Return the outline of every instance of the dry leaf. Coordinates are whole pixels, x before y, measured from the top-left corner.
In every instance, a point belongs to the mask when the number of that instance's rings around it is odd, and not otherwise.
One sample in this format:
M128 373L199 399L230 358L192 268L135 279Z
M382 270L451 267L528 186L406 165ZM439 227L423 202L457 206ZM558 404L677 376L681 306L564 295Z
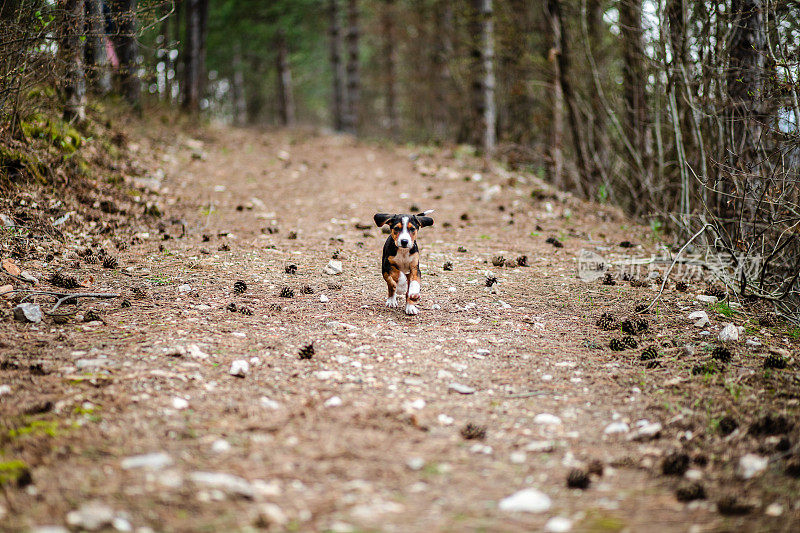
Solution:
M13 276L20 276L21 272L20 268L15 264L13 260L9 258L2 259L2 266L4 270Z

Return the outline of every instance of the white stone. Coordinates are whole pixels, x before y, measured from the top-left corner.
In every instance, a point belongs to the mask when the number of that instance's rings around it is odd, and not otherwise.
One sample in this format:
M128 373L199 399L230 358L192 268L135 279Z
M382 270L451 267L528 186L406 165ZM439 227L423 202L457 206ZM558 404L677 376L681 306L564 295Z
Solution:
M561 419L557 416L547 413L540 413L535 416L532 422L536 424L547 425L559 425L562 423Z
M187 284L183 284L178 286L177 291L183 293L191 292L192 288L191 285Z
M702 479L703 475L702 471L695 469L688 469L684 475L685 478L692 481L699 481Z
M629 438L630 440L639 441L651 440L658 437L663 428L662 424L658 423L646 423L637 428Z
M563 517L553 517L546 523L544 527L544 531L550 533L562 533L569 532L572 528L573 523L570 519Z
M509 457L510 462L513 464L525 464L527 457L524 452L512 452Z
M712 304L717 302L718 298L714 296L705 295L699 294L701 295L696 295L696 299L701 302Z
M127 457L121 461L121 467L126 470L137 468L143 468L156 470L172 464L173 460L170 455L164 452L156 452L152 453Z
M0 385L0 396L7 395L5 394L9 394L13 391L12 390L10 386L6 384L2 384L4 385Z
M769 461L767 457L763 457L755 454L748 453L740 458L737 468L737 476L745 480L750 479L762 473L767 467Z
M263 503L258 505L258 512L260 521L263 525L268 527L273 526L285 526L288 522L288 518L281 508L277 505L273 503Z
M112 522L112 526L116 531L125 532L129 532L134 530L131 524L127 519L120 517L115 517Z
M333 260L333 259L328 262L328 264L324 267L323 272L329 275L337 275L342 273L343 269L342 262L338 260Z
M694 325L697 327L705 327L710 321L708 316L706 312L701 310L702 311L696 311L688 315L688 319L694 321Z
M410 470L415 471L421 470L425 464L425 459L418 457L413 457L408 459L406 463L407 466Z
M533 452L538 452L545 453L552 452L555 448L555 442L547 440L549 441L532 441L526 445L525 450Z
M329 302L329 297L324 294L320 295L319 301L322 303L326 303Z
M202 350L200 348L197 344L188 344L185 349L186 354L193 358L198 359L205 359L210 356Z
M404 403L406 410L419 410L423 409L426 405L425 399L419 398L409 402Z
M336 407L341 406L343 402L341 398L337 396L333 396L324 402L324 406L327 407Z
M454 418L451 417L445 414L439 414L437 418L438 422L441 424L446 426L451 425L454 423Z
M217 489L248 498L252 498L254 494L252 486L246 479L223 472L213 472L195 471L188 476L195 484Z
M476 350L476 352L478 355L482 355L486 356L490 354L490 350L484 348L480 348Z
M248 374L250 367L249 363L245 360L234 360L231 365L229 372L230 375L238 377L244 377Z
M739 341L739 331L737 327L731 323L727 323L719 334L718 339L723 342L730 341Z
M110 525L114 519L114 512L112 508L100 502L93 501L84 504L77 510L68 513L66 519L68 525L86 530L92 531L101 529Z
M453 391L457 393L467 395L475 393L477 389L458 383L454 382L449 384L448 390Z
M230 443L224 439L218 439L212 443L211 450L215 453L225 453L230 451L231 447Z
M38 304L28 303L22 303L13 308L13 315L16 320L22 322L41 323L43 316L40 306Z
M177 397L173 397L171 402L174 409L182 410L188 408L189 404L189 402L183 398Z
M765 510L765 514L769 516L776 517L783 515L784 508L782 504L777 503L773 503L768 505Z
M630 429L628 424L624 422L613 422L608 424L604 430L604 434L610 434L627 433Z
M540 513L549 510L552 504L551 499L545 494L533 488L528 488L519 491L505 498L499 502L499 509L503 511L514 512L519 512Z
M259 401L262 407L270 409L275 410L279 409L281 405L276 401L271 399L266 396L262 396Z
M551 381L553 380L553 376L550 374L544 374L541 376L541 380L544 381Z

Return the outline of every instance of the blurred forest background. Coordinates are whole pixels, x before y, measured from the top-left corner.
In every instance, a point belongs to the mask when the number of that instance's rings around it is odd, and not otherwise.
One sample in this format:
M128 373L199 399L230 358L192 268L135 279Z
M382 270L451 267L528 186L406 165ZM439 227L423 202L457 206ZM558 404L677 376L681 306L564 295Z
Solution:
M734 265L728 284L742 295L785 301L796 300L800 270L800 211L797 182L800 159L800 6L796 1L740 0L692 2L681 0L591 0L526 2L521 0L0 0L0 137L3 171L9 177L38 168L18 155L31 138L55 137L54 128L80 128L94 101L124 100L139 113L162 107L243 126L315 125L374 139L467 147L510 167L537 174L561 188L587 199L615 204L659 231L668 229L685 238L700 233L693 244L727 257ZM43 110L56 108L62 117L56 120Z

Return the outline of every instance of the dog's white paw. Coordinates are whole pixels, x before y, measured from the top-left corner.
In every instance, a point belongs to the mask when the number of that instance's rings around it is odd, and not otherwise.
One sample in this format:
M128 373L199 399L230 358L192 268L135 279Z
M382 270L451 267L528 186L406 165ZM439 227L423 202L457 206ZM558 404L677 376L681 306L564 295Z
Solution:
M417 315L419 312L417 306L409 304L407 304L405 308L405 313L408 315Z
M386 302L386 306L392 308L398 308L397 295L387 298Z

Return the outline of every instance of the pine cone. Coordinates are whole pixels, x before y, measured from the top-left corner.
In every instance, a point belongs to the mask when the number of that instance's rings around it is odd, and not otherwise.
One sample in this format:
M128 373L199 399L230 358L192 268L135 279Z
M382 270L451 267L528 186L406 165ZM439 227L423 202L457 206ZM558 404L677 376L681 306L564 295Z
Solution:
M556 248L563 248L563 243L554 237L550 236L546 241L547 243L551 244Z
M501 255L493 257L492 262L493 266L498 267L502 267L506 262L505 258Z
M491 287L499 282L495 276L486 276L485 283L486 287Z
M278 296L285 298L293 298L294 296L294 290L288 287L283 287L280 292Z
M486 438L487 431L485 426L481 426L470 422L465 425L460 431L462 437L467 440L482 440Z
M299 358L303 360L311 359L315 354L315 350L312 342L300 349L299 354Z
M448 261L444 263L442 267L443 271L452 271L453 269L453 263L450 261Z
M622 338L621 343L627 348L634 349L638 347L638 343L634 337L630 336L626 336Z
M297 232L295 231L290 231L287 236L288 239L291 240L296 240L298 236Z
M772 313L764 313L758 317L758 321L761 326L768 327L773 327L777 325L776 315Z
M69 276L63 276L60 272L56 272L49 277L49 281L53 286L69 289L73 289L79 287L80 285L76 278Z
M112 256L108 255L106 255L103 259L102 263L103 267L109 269L113 269L117 268L118 264L118 262L116 258Z
M306 285L301 289L301 293L306 294L314 294L314 291L312 287L308 285Z
M644 349L641 354L640 359L643 361L647 361L657 359L659 354L657 349L653 344Z
M254 314L253 313L252 309L246 306L243 306L239 307L238 312L244 315L248 316L252 316Z
M729 363L732 359L732 353L727 347L723 346L717 346L712 350L711 355L712 359L720 361L723 363Z
M602 285L611 286L617 285L616 284L616 282L613 276L610 272L607 272L604 277L602 281Z
M573 468L568 474L566 483L569 488L585 489L589 487L590 481L589 475L581 469Z
M233 289L234 293L237 294L243 294L247 289L247 285L244 281L240 280L237 280L234 284Z
M606 331L610 331L616 328L616 322L611 314L607 313L603 313L599 319L597 320L596 325L602 330Z
M529 267L528 258L526 255L522 255L516 258L516 262L517 266L522 267Z
M338 283L334 282L329 282L325 285L331 290L340 290L342 289L342 285Z
M684 281L677 281L675 285L675 289L679 292L686 292L688 289L688 284Z
M226 306L226 310L232 312L236 312L238 311L238 307L236 303L232 302Z
M685 502L704 499L706 498L706 493L703 485L695 481L679 486L676 490L676 497L678 501Z
M627 348L626 347L619 339L614 338L610 342L609 346L611 350L616 351L623 351Z
M298 269L297 265L293 264L291 264L286 266L284 270L286 274L296 274Z
M787 367L787 361L782 356L775 354L769 354L763 361L763 368L779 369L783 369Z
M636 323L629 319L625 319L621 324L620 328L623 333L629 335L633 335L637 333Z
M142 299L146 297L147 296L147 292L144 288L139 286L136 286L131 289L132 295L133 293L134 298L138 299Z
M630 286L633 287L644 287L648 284L646 282L641 280L637 278L631 278L630 281Z

